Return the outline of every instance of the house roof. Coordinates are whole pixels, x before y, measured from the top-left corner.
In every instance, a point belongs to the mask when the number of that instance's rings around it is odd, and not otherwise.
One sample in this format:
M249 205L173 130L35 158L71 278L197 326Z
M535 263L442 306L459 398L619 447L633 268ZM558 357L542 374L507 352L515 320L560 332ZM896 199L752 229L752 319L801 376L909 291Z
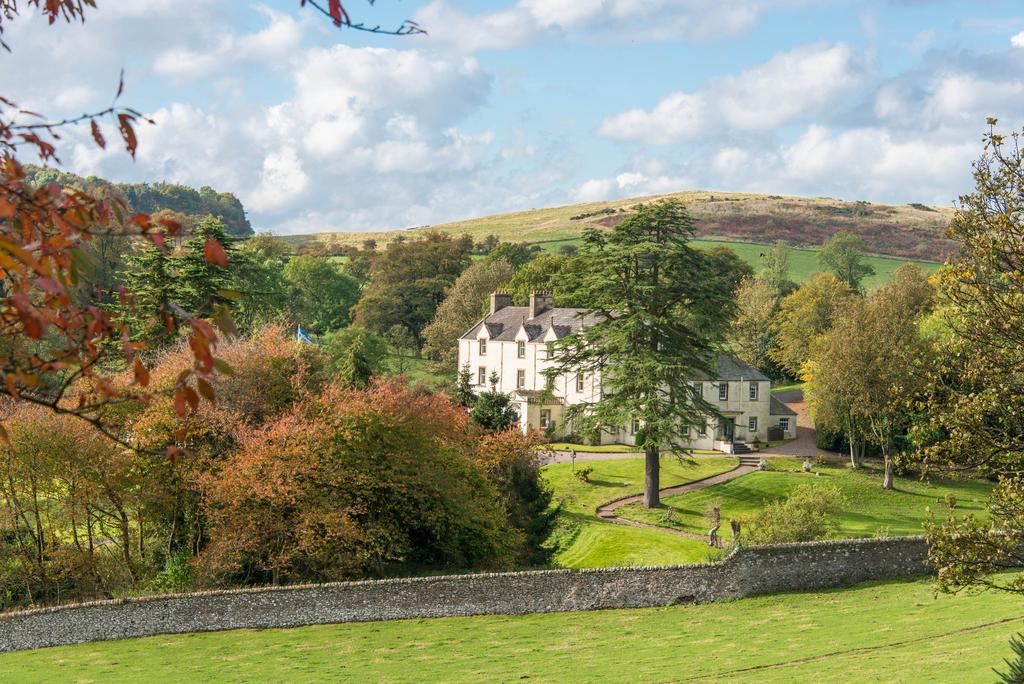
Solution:
M769 378L753 367L732 355L724 353L719 353L716 358L714 376L709 378L706 374L696 374L694 379L699 381L704 380L733 381L749 381L768 382Z
M789 416L797 416L796 412L783 402L774 396L771 396L770 409L770 415Z
M586 309L568 308L549 308L531 319L529 307L508 306L490 314L460 337L463 339L476 339L482 325L486 325L490 339L497 341L514 341L521 326L525 328L530 341L534 341L544 336L549 328L553 328L558 339L580 330L583 325L592 326L601 320L600 316L588 313Z

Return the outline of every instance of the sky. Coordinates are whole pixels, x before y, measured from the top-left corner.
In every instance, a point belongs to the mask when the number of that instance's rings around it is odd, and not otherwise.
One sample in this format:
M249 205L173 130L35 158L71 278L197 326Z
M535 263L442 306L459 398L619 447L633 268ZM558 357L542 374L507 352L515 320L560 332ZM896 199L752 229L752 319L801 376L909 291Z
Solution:
M67 132L59 149L66 170L128 182L172 181L233 192L243 201L255 230L281 234L403 228L516 210L692 189L761 192L901 204L915 202L949 206L972 187L971 162L979 156L987 116L997 116L1004 133L1024 127L1024 4L997 0L415 0L346 0L352 19L389 27L411 18L427 29L427 36L376 36L340 29L297 0L103 0L83 25L48 25L37 16L23 16L5 28L11 54L0 54L0 95L54 119L102 109L110 103L123 68L126 87L122 100L156 121L140 128L137 160L112 146L98 150L85 127Z

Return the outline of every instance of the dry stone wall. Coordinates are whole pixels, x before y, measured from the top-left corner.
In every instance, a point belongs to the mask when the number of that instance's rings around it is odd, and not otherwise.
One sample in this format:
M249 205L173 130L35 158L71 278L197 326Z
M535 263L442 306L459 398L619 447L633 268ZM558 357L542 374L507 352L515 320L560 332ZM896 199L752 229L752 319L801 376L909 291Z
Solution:
M661 606L679 603L703 603L773 592L809 590L844 586L867 580L915 576L926 572L927 547L922 537L834 541L744 548L721 563L665 567L535 571L386 580L196 593L99 602L0 614L0 652L160 634L225 630L243 628L271 628L362 621L497 614L520 614Z

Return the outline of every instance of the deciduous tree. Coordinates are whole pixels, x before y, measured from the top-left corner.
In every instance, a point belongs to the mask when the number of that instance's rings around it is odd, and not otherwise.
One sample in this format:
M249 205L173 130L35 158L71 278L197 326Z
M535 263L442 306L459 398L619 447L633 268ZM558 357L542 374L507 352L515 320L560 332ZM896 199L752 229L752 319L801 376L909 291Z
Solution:
M803 366L808 357L811 345L816 338L831 327L836 312L846 305L854 293L848 286L831 273L816 273L805 283L782 300L776 326L777 344L770 352L773 359L792 377L799 377Z
M821 248L818 255L819 265L824 269L833 273L853 291L859 293L862 289L862 282L864 278L875 273L874 268L864 261L865 244L859 236L846 231L837 231Z
M479 262L468 267L458 278L439 307L432 321L423 331L424 346L423 355L436 363L438 372L453 375L456 369L458 354L457 339L485 314L489 295L511 279L516 271L503 258L491 261Z

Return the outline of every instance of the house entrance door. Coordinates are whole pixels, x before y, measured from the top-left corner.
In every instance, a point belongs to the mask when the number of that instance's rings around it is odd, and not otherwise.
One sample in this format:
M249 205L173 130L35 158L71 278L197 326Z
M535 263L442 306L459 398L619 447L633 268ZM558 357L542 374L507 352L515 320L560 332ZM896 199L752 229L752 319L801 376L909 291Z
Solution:
M733 442L734 440L736 427L734 418L726 417L720 419L717 437L719 441Z

